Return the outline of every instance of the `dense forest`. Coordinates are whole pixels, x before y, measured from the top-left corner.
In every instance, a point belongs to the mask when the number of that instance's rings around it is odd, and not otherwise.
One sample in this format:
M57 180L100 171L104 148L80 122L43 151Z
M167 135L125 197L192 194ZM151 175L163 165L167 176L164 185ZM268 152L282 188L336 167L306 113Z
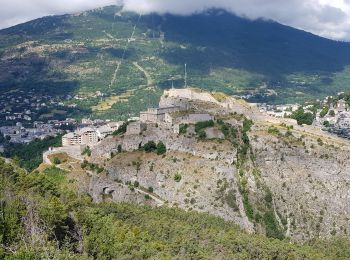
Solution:
M188 212L174 208L155 208L119 203L106 202L99 204L94 204L88 195L76 192L74 181L68 179L70 174L54 167L48 168L40 172L36 171L30 174L17 166L0 159L0 259L158 259L318 259L350 259L350 242L344 238L334 238L330 241L315 240L305 245L295 245L286 240L269 239L263 236L247 234L234 225L219 218L200 213Z

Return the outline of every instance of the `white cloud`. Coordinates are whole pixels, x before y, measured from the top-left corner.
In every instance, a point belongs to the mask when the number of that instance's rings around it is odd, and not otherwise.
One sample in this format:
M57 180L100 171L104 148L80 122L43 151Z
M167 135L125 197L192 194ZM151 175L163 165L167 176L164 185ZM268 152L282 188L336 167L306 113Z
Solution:
M8 27L16 24L22 22L47 15L70 13L81 11L113 4L123 1L125 5L125 9L145 13L155 12L164 13L169 12L175 14L187 15L195 12L199 12L209 8L223 8L233 13L253 19L260 18L265 18L275 20L281 23L311 32L329 38L343 40L350 40L350 0L1 0L0 11L0 28Z
M71 13L82 11L104 6L116 4L117 0L0 0L0 28L4 28L20 23L44 16L51 15Z
M153 12L181 14L184 15L202 11L208 8L223 8L236 14L247 17L251 19L264 18L275 20L281 23L311 32L329 38L343 40L350 40L350 0L287 0L289 1L278 0L189 0L124 0L125 9L145 13Z

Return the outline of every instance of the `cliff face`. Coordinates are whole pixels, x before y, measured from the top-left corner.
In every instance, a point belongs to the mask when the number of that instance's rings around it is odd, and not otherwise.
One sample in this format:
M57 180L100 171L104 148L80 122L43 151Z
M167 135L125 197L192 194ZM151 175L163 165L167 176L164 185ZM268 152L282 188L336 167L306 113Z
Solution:
M256 162L261 172L262 178L266 184L271 189L276 207L285 218L287 222L285 226L288 234L298 239L305 239L319 236L346 235L350 228L348 216L350 212L349 191L350 184L349 155L348 143L338 144L331 138L321 142L322 138L316 139L306 135L298 140L297 138L279 138L260 135L257 141L252 144L256 152L257 158Z
M350 228L349 215L350 207L348 198L350 181L348 141L331 136L312 128L286 125L289 121L266 118L250 106L230 99L230 106L191 99L190 104L198 110L210 112L216 119L215 127L210 127L205 130L208 134L221 132L214 138L199 138L193 126L189 126L184 134L175 134L171 126L163 124L147 126L147 130L138 135L123 135L106 139L92 151L91 161L104 166L108 173L106 176L96 176L91 179L90 192L96 201L101 201L104 193L117 201L128 201L161 206L178 207L191 210L208 212L235 222L248 231L265 233L273 237L290 237L296 240L304 240L319 236L324 237L335 235L346 234ZM137 150L150 141L163 142L167 148L167 154L161 155ZM247 119L234 113L236 106L241 113L246 112L250 118L254 118L254 125L248 132L245 126ZM167 95L162 98L163 104L172 104L177 97ZM227 131L237 132L235 139ZM123 151L118 154L118 145Z

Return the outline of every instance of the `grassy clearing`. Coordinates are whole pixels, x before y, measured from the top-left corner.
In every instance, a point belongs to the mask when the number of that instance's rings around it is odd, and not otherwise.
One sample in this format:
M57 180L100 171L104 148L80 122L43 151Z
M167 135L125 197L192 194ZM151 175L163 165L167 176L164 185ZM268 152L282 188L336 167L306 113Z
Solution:
M113 96L105 98L105 99L98 103L98 105L91 107L92 111L97 112L106 111L112 108L114 104L121 102L128 102L128 99L132 96L134 95L134 90L129 90L127 92L117 96Z

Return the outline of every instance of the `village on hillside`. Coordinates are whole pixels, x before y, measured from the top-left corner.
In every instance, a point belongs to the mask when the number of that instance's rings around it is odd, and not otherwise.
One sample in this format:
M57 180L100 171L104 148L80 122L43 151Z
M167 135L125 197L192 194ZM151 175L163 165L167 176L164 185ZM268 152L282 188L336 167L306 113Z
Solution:
M7 102L3 102L2 110L0 110L5 120L0 128L0 132L13 143L29 143L36 139L43 139L49 136L63 135L62 140L63 147L78 146L94 146L107 136L112 134L126 123L121 121L115 122L110 120L90 119L82 119L79 123L77 120L70 118L59 120L54 120L32 121L29 117L42 108L50 105L59 106L64 106L64 104L48 96L43 96L35 98L27 98L23 92L23 97L17 95L16 99L10 96L6 97ZM311 113L314 118L312 125L317 128L322 129L345 138L350 138L350 109L348 108L344 99L340 99L335 102L328 102L334 97L326 97L324 100L320 101L322 109L315 110L313 105L288 104L282 105L272 105L264 103L250 104L256 106L262 115L273 118L287 118L300 109L307 113ZM182 124L194 124L200 122L213 120L213 117L205 111L191 111L186 102L177 101L177 103L171 104L164 104L161 99L159 107L151 107L144 111L140 112L140 115L136 117L130 117L127 121L127 127L126 134L140 134L147 126L147 124L153 124L171 126L175 134L178 133ZM174 95L190 99L204 99L211 102L218 103L216 99L209 93L204 94L188 89L171 89L164 92L164 95ZM18 114L12 113L15 107L24 111ZM28 104L29 107L16 107L17 103ZM31 124L25 124L26 118ZM224 106L230 106L223 101ZM34 95L31 91L28 95Z

